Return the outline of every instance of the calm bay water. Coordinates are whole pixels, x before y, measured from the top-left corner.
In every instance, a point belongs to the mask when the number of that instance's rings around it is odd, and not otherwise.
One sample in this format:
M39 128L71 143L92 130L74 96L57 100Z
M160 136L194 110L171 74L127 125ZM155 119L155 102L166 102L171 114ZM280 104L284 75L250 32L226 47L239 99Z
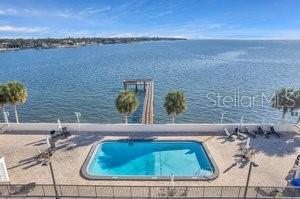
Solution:
M123 87L123 80L133 78L150 78L155 80L154 110L156 123L165 123L171 121L163 107L164 97L169 90L179 89L185 92L188 102L188 111L177 117L177 122L198 123L210 122L215 123L220 122L221 112L224 112L224 122L238 122L242 116L245 122L276 122L280 120L281 111L272 109L263 97L270 98L275 90L283 86L300 88L300 41L254 41L191 40L187 41L165 42L152 42L129 44L93 46L74 48L35 50L25 50L0 53L0 82L15 80L22 81L28 88L29 96L28 101L25 105L19 106L20 122L56 122L58 117L63 122L76 122L74 111L82 112L82 122L112 123L122 122L123 118L115 109L114 100L118 93ZM131 119L132 122L138 122L142 111L140 107ZM14 122L14 115L12 110L8 109L10 113L10 120ZM143 102L143 93L138 93L141 106ZM239 103L230 100L239 94ZM219 97L221 106L213 106ZM222 100L227 101L223 106Z

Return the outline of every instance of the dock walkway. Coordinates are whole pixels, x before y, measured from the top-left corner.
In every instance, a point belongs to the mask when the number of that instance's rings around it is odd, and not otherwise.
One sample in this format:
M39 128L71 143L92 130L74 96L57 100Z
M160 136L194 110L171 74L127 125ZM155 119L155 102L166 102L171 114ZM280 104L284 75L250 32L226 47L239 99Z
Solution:
M154 81L151 79L135 79L133 80L124 80L123 85L124 83L124 89L127 90L129 86L135 86L135 89L137 92L139 84L140 85L142 85L145 92L145 96L143 108L142 118L141 123L146 124L153 124L153 120L154 116L153 111L153 105L154 87Z

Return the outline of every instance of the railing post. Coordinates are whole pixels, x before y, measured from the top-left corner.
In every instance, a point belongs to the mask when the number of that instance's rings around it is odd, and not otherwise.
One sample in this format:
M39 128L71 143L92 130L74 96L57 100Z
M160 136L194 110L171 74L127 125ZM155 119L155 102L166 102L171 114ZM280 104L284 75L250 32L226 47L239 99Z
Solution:
M221 190L220 197L222 197L223 187L222 185Z
M80 194L78 185L76 186L77 188L77 196L80 197Z
M187 198L188 192L188 187L186 187L185 192L185 198Z
M61 185L59 185L60 190L60 194L62 197L63 193L62 190Z
M238 198L239 197L240 197L241 188L243 187L239 186Z
M9 185L6 185L6 186L8 193L8 197L10 197L10 192Z
M114 193L114 186L112 186L113 192L113 198L115 198Z
M202 198L204 198L205 191L205 187L204 185L203 190Z
M40 185L42 186L43 194L44 198L45 196L44 185Z
M148 187L148 198L151 198L151 187Z
M98 197L97 192L97 188L95 184L95 193L96 199Z
M132 199L132 186L130 186L130 193Z

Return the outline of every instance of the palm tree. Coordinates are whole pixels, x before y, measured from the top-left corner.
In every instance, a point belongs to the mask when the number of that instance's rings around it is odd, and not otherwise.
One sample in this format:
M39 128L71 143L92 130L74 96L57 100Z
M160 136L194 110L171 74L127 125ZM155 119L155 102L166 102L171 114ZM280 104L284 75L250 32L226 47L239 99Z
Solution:
M7 104L9 101L9 93L8 86L5 84L0 84L0 107L3 113L3 116L4 120L5 120L5 111L4 107L6 103ZM3 121L5 122L7 121L5 121Z
M293 111L299 109L300 109L300 90L296 90L298 91L295 91L293 95L293 99L295 103L294 107L290 110ZM297 124L300 123L300 114L297 121Z
M136 96L132 91L124 90L126 91L121 91L116 99L115 104L118 111L120 113L125 115L125 122L127 125L128 121L128 116L134 112L137 108L138 104L138 101Z
M176 115L177 115L186 111L187 109L186 99L183 92L179 91L171 91L173 92L169 92L165 98L165 101L164 106L169 116L170 114L173 118L173 123L175 123L175 119Z
M295 94L294 89L290 88L282 88L278 90L277 90L275 94L272 99L272 107L275 108L282 110L282 119L284 119L287 112L293 109L295 105Z
M26 87L21 83L17 81L10 81L12 82L8 82L7 84L9 92L9 102L13 107L14 105L15 112L16 122L19 123L19 121L17 109L17 105L19 104L23 104L26 102L28 95Z

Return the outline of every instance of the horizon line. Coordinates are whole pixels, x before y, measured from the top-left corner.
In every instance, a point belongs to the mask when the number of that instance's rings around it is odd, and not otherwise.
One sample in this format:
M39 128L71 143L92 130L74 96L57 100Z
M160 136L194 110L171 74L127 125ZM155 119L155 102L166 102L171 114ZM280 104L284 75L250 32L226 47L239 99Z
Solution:
M216 37L198 38L181 37L167 36L119 36L121 37L115 36L111 37L107 36L84 36L80 37L74 36L70 36L66 37L0 37L0 40L7 39L13 40L20 39L28 40L31 39L35 40L42 39L78 39L87 38L85 39L94 38L114 39L121 38L155 38L164 39L162 38L175 39L194 40L300 40L300 37L290 38L292 37L248 37L250 38L242 37L231 38L223 37L225 38L220 37Z

